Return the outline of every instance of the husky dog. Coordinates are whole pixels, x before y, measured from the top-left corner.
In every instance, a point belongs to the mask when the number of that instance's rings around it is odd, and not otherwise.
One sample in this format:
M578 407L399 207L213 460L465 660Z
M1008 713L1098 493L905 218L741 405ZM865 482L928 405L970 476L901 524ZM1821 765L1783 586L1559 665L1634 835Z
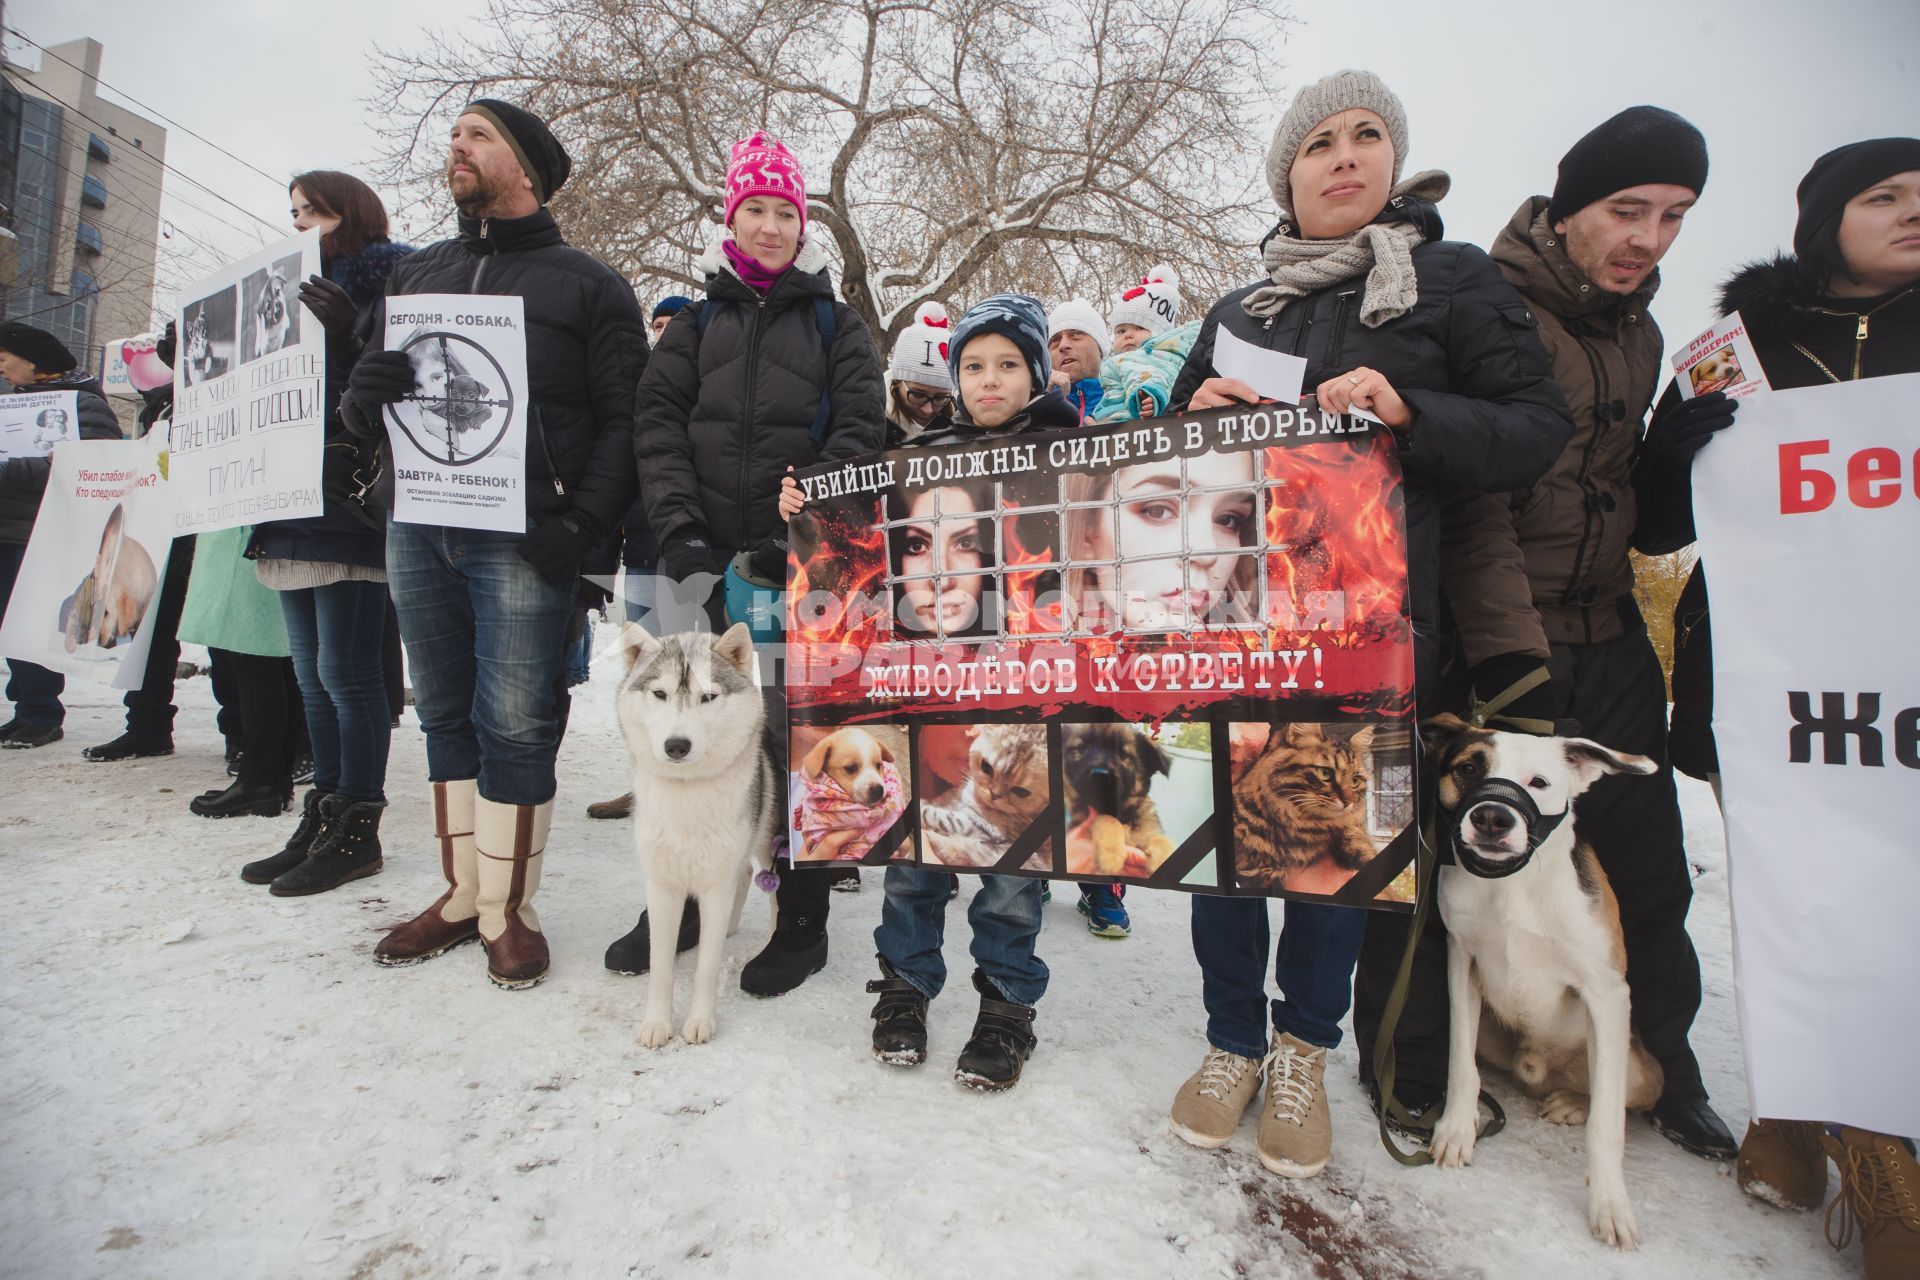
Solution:
M698 900L701 929L690 1011L681 1033L689 1044L705 1043L714 1035L717 992L725 937L737 928L749 881L749 866L770 874L772 846L785 802L784 779L778 776L764 746L764 707L752 678L755 658L749 628L738 623L717 639L708 631L655 637L629 621L619 641L628 670L617 695L617 716L633 760L634 839L647 882L647 904L652 927L647 1010L638 1032L642 1045L658 1048L672 1038L673 977L678 926L689 897Z

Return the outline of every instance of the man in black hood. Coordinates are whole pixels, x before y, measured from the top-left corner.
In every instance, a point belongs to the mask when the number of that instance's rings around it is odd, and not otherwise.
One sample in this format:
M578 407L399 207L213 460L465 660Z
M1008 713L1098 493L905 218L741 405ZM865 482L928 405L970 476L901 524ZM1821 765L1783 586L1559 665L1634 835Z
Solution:
M459 234L403 259L389 279L386 296L433 294L516 295L525 303L530 400L525 453L526 530L501 532L390 522L386 563L428 750L435 830L447 891L430 909L382 939L375 956L381 964L413 964L479 936L486 951L490 978L500 987L529 987L546 975L550 956L531 903L539 879L556 786L555 763L561 728L558 681L581 568L592 547L617 528L637 492L632 446L635 389L647 358L645 320L631 286L608 266L567 244L545 204L569 177L570 157L542 120L511 103L481 98L467 105L452 127L446 169L448 187L460 211ZM384 351L384 309L350 378L341 418L366 438L383 438L383 408L415 391L415 375L407 354Z

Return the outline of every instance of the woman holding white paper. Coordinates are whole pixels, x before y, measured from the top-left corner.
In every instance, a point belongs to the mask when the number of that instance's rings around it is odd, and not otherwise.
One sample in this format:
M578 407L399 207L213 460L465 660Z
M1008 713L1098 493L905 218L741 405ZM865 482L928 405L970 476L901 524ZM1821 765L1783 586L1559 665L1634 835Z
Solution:
M1920 372L1920 138L1891 138L1848 144L1819 158L1800 184L1793 253L1742 267L1722 286L1721 313L1741 315L1769 387L1777 390ZM1829 1209L1830 1240L1844 1248L1858 1222L1868 1278L1920 1275L1920 1170L1910 1140L1848 1127L1754 1118L1741 1143L1736 1177L1743 1190L1772 1204L1811 1210L1826 1198L1829 1156L1841 1171L1842 1185ZM1640 503L1634 545L1646 554L1667 554L1694 542L1691 462L1718 429L1736 425L1736 413L1701 431L1671 411L1679 397L1670 387L1644 442L1634 478ZM1718 782L1719 762L1712 729L1713 677L1707 591L1703 567L1697 563L1676 607L1669 752L1677 769ZM1903 944L1889 939L1890 957Z
M1369 410L1395 433L1404 472L1409 584L1419 705L1428 706L1441 653L1438 558L1441 503L1451 493L1522 488L1545 473L1571 434L1571 422L1526 306L1483 252L1468 244L1444 241L1436 204L1451 184L1445 173L1430 170L1401 181L1409 131L1401 101L1372 73L1345 70L1299 90L1279 126L1267 158L1267 176L1283 219L1261 244L1266 277L1221 299L1210 311L1169 401L1174 408L1204 409L1262 398L1243 382L1221 377L1213 356L1222 331L1267 351L1305 358L1304 378L1324 410ZM1261 900L1194 896L1193 933L1208 1015L1206 1059L1173 1101L1173 1128L1198 1146L1228 1143L1265 1069L1268 1091L1257 1142L1261 1163L1284 1176L1311 1177L1330 1159L1331 1132L1321 1080L1327 1050L1337 1044L1363 937L1374 936L1380 954L1397 963L1406 928L1396 916L1370 931L1364 911L1290 902L1274 974L1283 997L1267 1009L1262 984L1270 953L1267 907ZM1364 992L1357 1021L1364 1064L1384 991ZM1445 1080L1435 1080L1424 1102L1431 1106ZM1446 1035L1444 1008L1433 1032Z

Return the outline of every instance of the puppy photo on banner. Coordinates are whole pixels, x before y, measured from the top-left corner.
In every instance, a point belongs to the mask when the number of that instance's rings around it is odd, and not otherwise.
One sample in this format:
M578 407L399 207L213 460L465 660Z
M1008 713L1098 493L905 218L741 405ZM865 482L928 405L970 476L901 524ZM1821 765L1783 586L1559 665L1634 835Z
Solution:
M1379 425L1309 407L1271 404L1067 432L1024 434L955 446L903 450L796 473L808 503L790 525L786 680L790 709L789 841L798 866L902 861L950 869L1411 909L1414 887L1412 636L1407 600L1403 498L1394 444Z

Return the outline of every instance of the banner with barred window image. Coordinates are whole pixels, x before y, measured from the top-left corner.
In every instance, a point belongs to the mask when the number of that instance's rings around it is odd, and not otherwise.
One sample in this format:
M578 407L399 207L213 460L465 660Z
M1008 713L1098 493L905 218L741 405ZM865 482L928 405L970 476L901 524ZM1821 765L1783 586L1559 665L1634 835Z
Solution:
M789 839L797 867L906 862L936 868L1412 909L1414 809L1413 667L1401 477L1390 432L1371 421L1276 404L886 453L796 473L808 502L790 526L786 673L791 729Z

